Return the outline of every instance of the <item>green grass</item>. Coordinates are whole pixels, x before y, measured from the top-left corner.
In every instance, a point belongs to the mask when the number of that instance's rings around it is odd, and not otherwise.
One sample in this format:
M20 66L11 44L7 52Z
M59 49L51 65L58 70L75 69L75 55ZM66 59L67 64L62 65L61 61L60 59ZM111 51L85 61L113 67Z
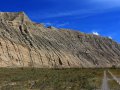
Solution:
M8 68L0 68L0 86L2 86L2 90L7 90L8 87L11 90L20 90L20 87L23 90L29 90L31 86L33 90L66 90L78 90L82 89L89 90L93 90L95 88L100 88L101 86L103 75L103 69L62 69L58 70L54 69L41 69L35 68L37 69L27 68ZM32 87L32 83L33 81L34 85ZM10 84L13 83L13 85Z

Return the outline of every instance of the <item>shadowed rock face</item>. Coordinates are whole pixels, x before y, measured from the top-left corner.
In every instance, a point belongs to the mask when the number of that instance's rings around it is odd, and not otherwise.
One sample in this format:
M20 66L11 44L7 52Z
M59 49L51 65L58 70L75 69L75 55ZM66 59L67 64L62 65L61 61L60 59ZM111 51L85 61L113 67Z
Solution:
M115 65L119 66L120 62L120 45L108 38L103 37L90 34L85 34L80 32L69 30L63 29L59 29L52 27L45 28L42 24L38 24L31 21L23 12L13 13L8 13L10 12L5 13L1 12L0 15L0 67L29 67L50 68L72 68L87 67L85 68L94 67L112 67L110 66Z

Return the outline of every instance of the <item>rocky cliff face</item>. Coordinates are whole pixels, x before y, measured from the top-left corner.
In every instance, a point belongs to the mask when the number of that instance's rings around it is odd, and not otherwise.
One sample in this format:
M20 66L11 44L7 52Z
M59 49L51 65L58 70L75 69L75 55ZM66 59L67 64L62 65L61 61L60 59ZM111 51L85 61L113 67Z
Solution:
M50 68L72 68L87 67L85 68L92 67L112 67L110 66L115 65L119 66L120 62L120 45L108 38L103 37L90 34L85 34L80 32L69 30L63 29L59 29L52 27L45 28L42 24L38 24L31 21L23 12L13 13L5 12L1 12L0 15L0 67L29 67Z

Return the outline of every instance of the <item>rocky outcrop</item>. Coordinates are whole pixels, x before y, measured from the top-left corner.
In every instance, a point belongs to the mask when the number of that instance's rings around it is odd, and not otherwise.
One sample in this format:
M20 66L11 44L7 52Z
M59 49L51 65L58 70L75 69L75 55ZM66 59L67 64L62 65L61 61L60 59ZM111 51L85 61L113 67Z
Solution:
M120 62L120 45L110 39L106 37L97 36L92 34L86 34L76 31L69 30L65 29L59 29L52 27L45 27L41 24L38 24L31 21L23 12L13 13L5 12L1 12L0 15L0 67L28 67L49 68L79 68L83 67L87 68L92 67L90 68L97 67L112 67L110 66L115 65L119 66Z

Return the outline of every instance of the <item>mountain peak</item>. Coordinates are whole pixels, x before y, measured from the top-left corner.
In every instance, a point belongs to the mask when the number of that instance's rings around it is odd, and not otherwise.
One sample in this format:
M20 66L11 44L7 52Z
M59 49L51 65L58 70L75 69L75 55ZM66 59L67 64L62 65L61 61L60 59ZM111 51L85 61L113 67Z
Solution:
M5 20L6 21L10 21L23 22L31 22L31 21L28 17L24 12L0 12L0 19L4 21Z

